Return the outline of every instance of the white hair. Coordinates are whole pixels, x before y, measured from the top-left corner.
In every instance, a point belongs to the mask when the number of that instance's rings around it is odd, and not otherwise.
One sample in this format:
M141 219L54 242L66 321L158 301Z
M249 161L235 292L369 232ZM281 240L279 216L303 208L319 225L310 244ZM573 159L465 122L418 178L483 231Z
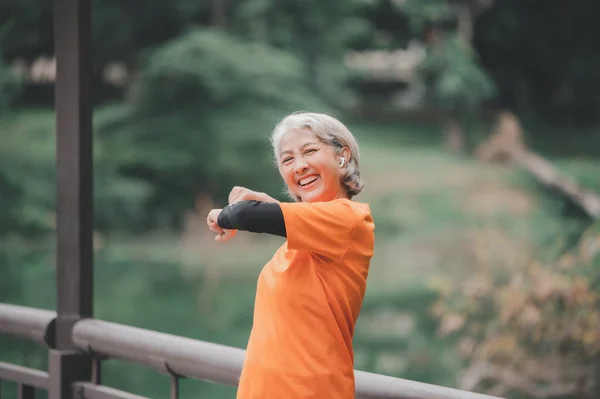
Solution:
M346 146L350 151L350 159L346 160L346 167L342 175L342 182L346 190L351 198L361 192L365 184L361 181L359 165L360 156L358 144L356 139L345 125L338 120L326 114L301 112L297 112L286 116L277 124L272 133L271 138L271 144L273 149L275 160L279 165L280 142L283 136L290 131L299 131L303 129L308 129L323 143L334 148L335 153L339 155ZM288 188L288 193L294 200L300 200L297 196L291 193Z

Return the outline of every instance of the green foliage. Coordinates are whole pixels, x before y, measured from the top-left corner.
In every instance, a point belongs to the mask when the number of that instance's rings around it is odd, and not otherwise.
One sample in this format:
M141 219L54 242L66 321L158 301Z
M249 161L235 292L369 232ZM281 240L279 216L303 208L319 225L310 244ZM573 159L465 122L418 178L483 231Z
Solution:
M445 346L444 342L438 339L436 319L428 311L436 299L436 292L421 283L411 285L405 284L392 290L382 290L370 281L357 326L353 345L356 355L356 368L369 371L427 383L432 383L450 386L454 384L455 373L458 357L453 355Z
M124 61L134 66L139 55L146 50L175 37L184 30L186 23L186 16L178 6L183 0L174 1L154 0L135 0L127 2L116 0L93 0L92 19L93 18L94 55L97 63L103 65L110 61ZM207 2L196 2L202 4Z
M55 224L56 178L56 170L54 116L52 112L43 112L31 111L7 117L2 126L3 135L0 147L0 189L2 196L0 211L0 237L18 237L30 239L44 237L53 232ZM111 162L106 154L107 148L103 140L95 139L94 182L95 229L103 230L133 226L144 218L142 203L151 195L151 188L146 183L119 175L118 166ZM100 123L117 114L115 108L107 108L98 113Z
M362 1L353 0L349 1L335 0L325 3L315 0L302 1L294 0L251 0L241 2L232 10L232 31L247 35L253 40L263 41L277 47L308 56L313 55L321 57L340 56L341 52L356 35L368 29L366 21L357 14L362 10ZM342 20L348 22L347 26L338 22Z
M233 10L229 30L245 40L262 42L294 54L307 65L307 81L313 90L331 103L337 106L349 106L353 104L353 94L345 86L352 73L344 67L343 59L344 53L355 40L369 34L372 28L367 20L360 14L362 1L332 0L325 2L314 0L303 1L293 0L276 1L272 0L251 0L239 3Z
M456 6L446 0L408 0L400 6L402 10L408 17L414 30L419 33L427 30L426 27L431 25L435 26L450 21L449 27L445 29L437 28L430 29L427 34L433 36L428 38L429 46L426 57L419 66L419 76L425 84L429 105L446 111L462 119L477 112L480 105L485 101L495 97L496 89L491 78L483 68L471 43L467 42L458 30Z
M465 117L474 114L483 102L492 98L496 93L494 84L488 75L480 65L472 48L457 37L450 37L443 41L437 46L431 48L426 57L419 66L420 75L428 89L427 93L430 101L433 106L447 111L460 117Z
M600 46L600 26L596 17L600 14L600 2L589 0L566 2L559 0L549 0L542 3L532 1L505 0L494 2L494 7L479 17L475 32L475 44L485 66L496 82L499 89L500 98L523 115L536 115L554 124L558 121L571 126L584 126L589 123L598 123L598 116L600 77L597 72L600 68L600 55L594 50Z
M294 52L314 69L309 72L315 87L333 100L348 98L336 91L347 77L342 65L342 53L352 42L364 49L397 47L407 41L406 19L417 33L429 25L444 26L453 29L456 24L456 8L462 4L493 3L493 7L473 20L473 44L481 56L485 70L497 84L499 96L503 103L521 113L536 114L574 124L598 120L597 109L600 102L600 79L596 73L600 65L600 57L597 53L600 26L596 22L600 3L590 0L566 3L560 0L549 0L542 3L518 0L488 1L467 0L347 1L252 0L206 1L176 0L134 0L126 2L117 0L94 0L93 4L95 64L100 67L113 60L124 61L134 69L142 52L175 37L192 26L215 27L249 41L258 41ZM52 4L31 0L0 2L0 44L9 60L21 59L32 60L41 55L52 54ZM327 70L335 70L336 81L328 77Z
M250 44L225 34L207 30L194 30L179 38L159 47L148 57L137 84L133 91L133 102L140 113L152 114L157 110L169 111L180 108L184 103L191 107L206 106L220 107L241 104L251 101L260 105L282 103L283 107L297 107L306 104L307 99L314 102L314 98L304 86L303 65L296 58L284 52L275 50L258 43Z
M595 398L600 391L595 379L600 349L600 334L596 326L600 319L599 306L600 229L597 223L588 229L574 249L549 262L534 260L521 265L512 262L496 263L492 260L466 278L439 280L436 285L441 297L432 309L440 319L440 333L444 336L452 335L456 339L458 351L468 363L464 378L465 389L492 390L496 395L518 398L544 397L579 398Z
M556 163L558 167L571 178L572 178L583 188L594 192L600 195L600 179L597 177L600 176L600 165L596 162L590 159L581 159L579 160L568 160Z
M52 31L52 14L53 8L52 3L42 2L35 0L23 0L18 2L8 1L0 1L0 48L2 48L6 57L11 60L17 58L33 59L42 54L50 54L52 46L52 35L48 33Z
M447 0L406 0L398 6L408 17L412 30L416 32L421 32L427 25L432 24L441 23L453 17L454 15L451 2Z
M2 192L2 205L0 209L0 237L5 237L9 235L20 235L32 237L47 233L52 229L52 218L54 207L54 184L55 180L54 157L54 144L53 133L46 124L52 120L40 119L30 113L28 126L21 124L19 119L12 119L3 125L2 145L0 145L0 192Z
M99 124L103 161L115 165L121 175L147 184L152 193L143 210L145 226L159 223L171 226L179 222L183 210L192 208L198 196L208 195L222 202L233 185L244 185L260 191L281 192L281 184L272 163L268 138L276 122L287 113L308 108L327 109L308 86L304 64L291 54L259 43L249 44L223 33L204 30L193 30L149 53L129 96L130 102L122 109L117 108Z
M491 77L479 61L472 42L472 30L473 16L468 8L468 23L460 22L461 5L447 0L408 0L401 5L401 9L407 14L414 30L424 35L428 50L425 57L418 66L418 76L425 88L425 106L444 112L455 125L459 132L466 130L469 135L463 138L466 145L471 145L474 133L481 129L481 110L484 103L496 96L496 87ZM461 7L469 7L468 3Z
M1 48L0 50L0 117L4 116L17 96L21 86L21 82L17 75L6 65L3 59ZM2 33L0 29L0 39L2 35Z

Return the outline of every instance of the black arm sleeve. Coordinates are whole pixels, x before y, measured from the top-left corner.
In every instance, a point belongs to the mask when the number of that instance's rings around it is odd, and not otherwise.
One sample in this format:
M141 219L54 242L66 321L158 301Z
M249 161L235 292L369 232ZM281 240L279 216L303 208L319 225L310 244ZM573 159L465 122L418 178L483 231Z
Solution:
M241 230L258 233L265 233L279 236L286 237L286 229L283 214L281 208L278 203L272 203L250 200L248 201L242 201L225 207L218 216L217 224L224 229L232 229Z

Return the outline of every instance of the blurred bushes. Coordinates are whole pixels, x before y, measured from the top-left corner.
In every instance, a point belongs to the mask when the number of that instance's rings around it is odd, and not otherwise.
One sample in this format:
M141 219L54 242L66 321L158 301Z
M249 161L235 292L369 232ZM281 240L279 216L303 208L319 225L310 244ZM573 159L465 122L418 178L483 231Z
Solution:
M600 331L597 326L600 319L600 224L596 223L586 231L576 248L560 256L552 264L531 260L523 267L507 261L503 267L493 262L473 273L467 279L439 281L436 285L441 295L432 310L440 319L440 334L456 338L457 349L468 365L462 376L462 388L481 390L505 397L518 398L536 398L559 397L567 399L597 398L600 392L596 379L600 349Z
M0 145L0 189L2 204L0 208L0 237L15 236L27 236L32 239L52 231L52 216L54 212L55 172L54 141L51 120L45 119L40 125L35 115L30 115L27 128L21 127L18 118L3 118L4 123L2 127L2 141Z
M16 74L6 65L2 56L2 51L0 47L0 116L3 116L6 112L19 92L21 84L20 80Z
M419 74L427 89L427 98L429 105L463 118L470 116L474 113L480 112L480 105L494 97L497 91L491 78L479 63L475 51L463 43L457 37L453 36L441 41L437 46L433 46L419 66Z
M220 32L196 29L155 49L146 56L144 65L131 88L127 103L103 115L98 127L101 150L100 163L114 165L120 176L133 179L146 187L129 188L139 191L148 190L138 221L128 217L127 226L134 224L143 229L153 225L175 226L180 223L183 210L192 208L197 197L211 197L222 204L233 185L243 185L276 194L281 192L282 184L273 166L268 137L276 122L289 112L310 109L326 110L327 106L310 90L304 64L292 54L257 43L247 43ZM122 218L107 207L99 223L101 228L119 224Z

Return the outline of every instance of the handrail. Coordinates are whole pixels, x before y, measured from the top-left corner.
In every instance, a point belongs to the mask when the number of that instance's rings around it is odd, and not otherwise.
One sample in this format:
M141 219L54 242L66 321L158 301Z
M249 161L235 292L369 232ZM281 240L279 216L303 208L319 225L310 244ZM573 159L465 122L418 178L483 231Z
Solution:
M227 385L237 385L242 367L245 351L241 349L177 336L93 319L83 319L75 324L73 332L73 341L76 347L86 352L98 355L140 364L153 368L162 373L194 378Z
M466 391L409 380L378 374L355 370L356 388L356 397L360 399L502 399L498 397Z
M47 389L49 384L49 377L48 373L44 371L3 362L0 362L0 380L7 380L37 388L43 389Z
M237 385L241 371L245 353L242 349L185 338L163 333L92 319L83 319L75 324L73 332L73 341L80 350L96 355L119 359L151 367L160 372L182 377L189 377L229 385ZM360 371L356 371L356 397L362 399L500 399L491 396L463 391Z
M148 399L148 398L134 394L109 387L94 384L86 382L76 382L72 384L73 398L98 399Z
M241 349L94 319L84 319L75 323L73 331L73 340L77 348L98 357L108 357L148 366L160 372L177 377L188 377L228 385L237 385L245 356L245 350ZM356 397L360 399L500 399L487 395L479 394L356 370ZM0 332L35 341L52 347L54 342L54 323L57 313L50 311L0 303ZM2 374L10 379L27 381L32 386L43 387L47 382L47 373L41 371L3 364ZM99 397L118 396L116 392L101 391L100 386L80 385L79 389L87 389L92 397L97 393Z
M28 307L0 303L0 333L6 334L35 341L41 344L50 347L54 347L54 325L56 316L56 312Z

